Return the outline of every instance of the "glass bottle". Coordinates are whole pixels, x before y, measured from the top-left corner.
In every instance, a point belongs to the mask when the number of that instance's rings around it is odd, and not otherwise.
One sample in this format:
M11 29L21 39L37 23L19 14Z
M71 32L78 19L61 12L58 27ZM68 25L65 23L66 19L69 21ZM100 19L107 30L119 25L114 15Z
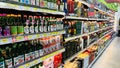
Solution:
M18 35L19 34L24 34L24 29L21 16L22 15L18 14L17 23L18 23L17 28Z

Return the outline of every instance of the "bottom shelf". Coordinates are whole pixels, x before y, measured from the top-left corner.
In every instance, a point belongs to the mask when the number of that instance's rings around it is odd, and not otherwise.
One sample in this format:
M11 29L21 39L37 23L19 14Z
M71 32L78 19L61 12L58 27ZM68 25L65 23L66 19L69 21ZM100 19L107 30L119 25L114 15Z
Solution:
M88 67L89 68L91 68L94 64L99 58L103 53L110 44L111 42L115 37L113 38L108 42L104 48L98 55L92 62Z

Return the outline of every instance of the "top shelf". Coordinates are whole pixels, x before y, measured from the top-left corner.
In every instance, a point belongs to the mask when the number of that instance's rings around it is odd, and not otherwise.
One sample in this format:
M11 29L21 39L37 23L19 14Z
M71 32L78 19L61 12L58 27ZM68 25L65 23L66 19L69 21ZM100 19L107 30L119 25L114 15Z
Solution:
M40 8L27 6L23 6L21 5L8 3L4 2L0 2L0 8L3 8L12 9L25 11L38 12L46 13L50 14L59 15L65 15L65 13L63 12L53 10Z
M94 10L95 9L103 13L113 17L113 15L108 12L102 10L94 6ZM92 5L88 3L87 2L83 1L80 0L81 3L89 7Z

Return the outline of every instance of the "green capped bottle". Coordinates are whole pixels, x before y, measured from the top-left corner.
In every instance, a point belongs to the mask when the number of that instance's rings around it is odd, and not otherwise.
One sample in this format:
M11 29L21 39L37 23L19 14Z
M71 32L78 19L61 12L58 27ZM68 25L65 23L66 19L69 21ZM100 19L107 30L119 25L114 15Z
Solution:
M18 22L17 29L18 34L24 34L24 27L22 21L21 15L19 14L18 13L17 24Z
M10 23L10 29L11 27L10 31L11 29L11 35L17 35L17 15L11 14Z

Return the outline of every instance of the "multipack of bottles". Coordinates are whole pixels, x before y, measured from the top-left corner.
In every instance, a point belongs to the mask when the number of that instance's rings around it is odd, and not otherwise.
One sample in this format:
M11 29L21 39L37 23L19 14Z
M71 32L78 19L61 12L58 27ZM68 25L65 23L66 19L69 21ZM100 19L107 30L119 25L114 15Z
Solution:
M77 40L72 40L67 42L64 44L65 50L65 52L63 52L63 61L64 61L75 54L83 49L82 43L83 43L81 39L75 39Z
M71 37L72 36L81 34L81 31L82 25L81 21L65 21L64 23L64 27L66 30L65 38L66 37Z
M1 45L0 52L0 56L1 54L0 59L0 61L1 65L4 60L5 64L5 68L10 68L14 66L16 66L25 62L32 60L36 58L40 58L38 57L43 56L52 52L58 50L62 48L62 42L61 44L62 40L61 42L62 37L59 35L58 36L54 36L50 37L37 39L33 40L27 41L16 43L9 44L2 46Z
M64 10L64 6L63 1L59 0L8 0L11 1L18 2L19 3L23 3L23 4L35 6L43 8L52 9L62 11Z
M62 53L61 53L59 54L58 54L52 57L50 57L42 62L31 67L29 68L57 68L61 65L62 61Z
M0 27L0 36L7 36L20 34L24 34L37 33L47 32L56 31L63 30L64 26L63 28L63 23L61 19L60 18L56 19L55 17L51 16L50 17L46 16L38 16L28 15L14 14L0 14L0 22L1 20Z

